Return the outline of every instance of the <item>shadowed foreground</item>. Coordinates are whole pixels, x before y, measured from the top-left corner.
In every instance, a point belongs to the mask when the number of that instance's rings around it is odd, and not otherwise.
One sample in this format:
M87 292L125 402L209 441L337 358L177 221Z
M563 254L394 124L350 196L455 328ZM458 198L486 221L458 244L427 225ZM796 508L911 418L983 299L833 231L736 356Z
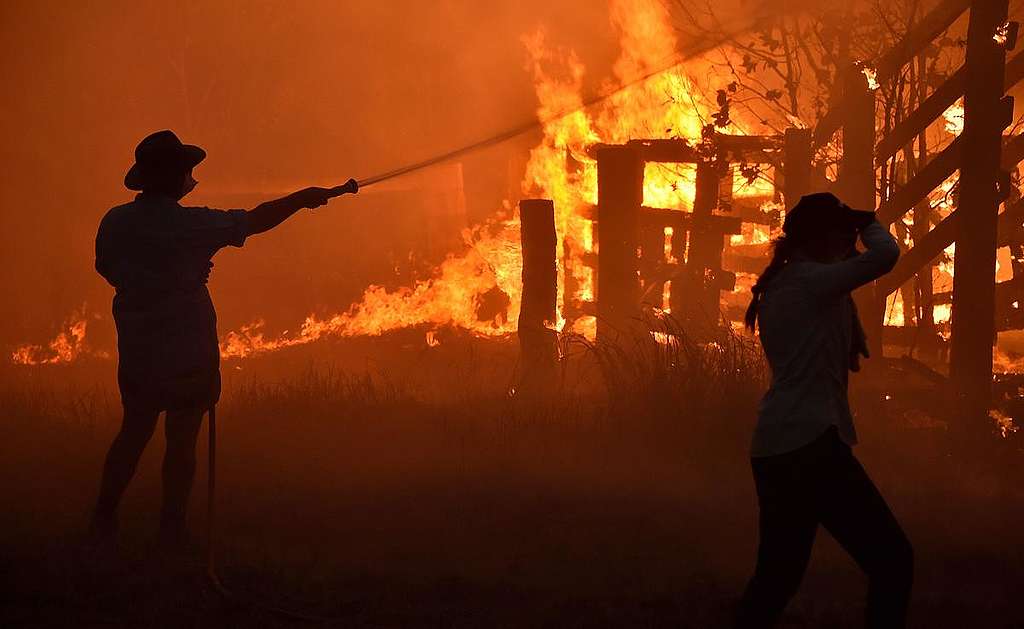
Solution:
M219 413L221 571L227 585L247 597L337 619L347 627L725 627L754 561L756 512L746 450L760 384L746 363L699 380L678 366L639 374L605 354L603 372L613 395L578 384L600 372L581 369L541 402L507 394L510 350L494 356L444 350L418 359L403 372L380 368L372 379L311 368L230 386ZM3 384L2 496L0 546L8 592L0 620L5 626L150 627L289 626L295 622L220 598L205 579L200 549L184 563L161 559L151 550L158 520L160 442L150 446L122 508L120 559L94 562L78 550L103 455L119 418L115 395L84 385L51 386L21 375ZM1024 578L1020 441L987 440L985 455L958 453L941 422L870 401L879 397L868 391L858 403L862 445L856 450L903 523L917 550L917 577L911 613L912 627L1020 627L1024 620L1017 593ZM859 627L864 591L862 575L829 537L822 532L804 585L787 613L786 627ZM189 518L199 549L205 548L205 470L201 468Z

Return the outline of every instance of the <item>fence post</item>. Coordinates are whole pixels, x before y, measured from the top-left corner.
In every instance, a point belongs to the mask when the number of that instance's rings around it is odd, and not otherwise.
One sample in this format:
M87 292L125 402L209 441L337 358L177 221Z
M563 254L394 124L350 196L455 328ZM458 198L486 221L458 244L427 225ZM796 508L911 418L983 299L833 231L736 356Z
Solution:
M521 240L523 264L522 269L522 292L521 307L517 326L524 371L548 364L553 364L557 359L557 338L555 332L547 326L555 321L557 288L556 253L556 236L553 201L544 199L525 199L520 202Z
M810 129L787 128L784 135L783 177L784 181L783 194L785 204L787 208L793 207L802 196L810 192L811 182L812 152L812 134Z
M639 303L640 293L637 250L639 242L639 214L643 196L643 162L637 150L628 146L608 146L597 149L598 183L597 223L595 232L598 254L596 307L597 313L597 337L599 341L616 341L622 335L628 335L640 313Z
M971 5L966 57L965 114L958 212L965 212L956 243L950 358L950 376L961 404L965 423L984 417L991 402L992 368L992 347L995 335L995 264L998 208L1001 200L997 189L1001 168L1001 134L1012 118L1012 98L1003 99L1006 48L994 40L997 30L1007 20L1008 0L975 0Z
M858 66L851 66L847 71L844 81L843 114L843 149L839 175L839 186L840 196L845 203L857 209L871 211L876 210L876 189L874 159L875 131L875 95L868 83L867 77ZM854 296L872 355L881 358L882 352L885 296L877 296L873 282L855 291Z

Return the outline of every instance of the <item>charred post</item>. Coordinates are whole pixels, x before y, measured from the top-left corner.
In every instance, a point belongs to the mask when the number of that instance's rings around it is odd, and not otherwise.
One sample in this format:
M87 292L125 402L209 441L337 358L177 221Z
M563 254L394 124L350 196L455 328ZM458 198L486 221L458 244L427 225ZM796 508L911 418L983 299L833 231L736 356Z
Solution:
M598 180L598 198L596 236L598 251L597 286L597 336L599 341L614 341L630 331L639 315L640 286L637 250L639 243L639 217L643 194L643 162L638 152L631 146L605 146L597 150Z
M964 212L956 245L950 356L950 375L956 392L962 403L965 417L971 420L986 412L991 401L993 344L995 335L995 262L999 205L1001 201L997 186L1001 173L1001 135L1012 115L1012 99L1003 97L1006 48L996 41L997 30L1007 21L1008 0L975 0L971 6L965 67L964 123L959 206L957 213Z
M553 201L544 199L527 199L520 202L521 238L523 263L522 270L522 292L521 307L518 322L518 332L524 368L528 369L544 363L551 364L557 360L557 339L554 331L547 326L555 322L557 289L556 250L556 236Z

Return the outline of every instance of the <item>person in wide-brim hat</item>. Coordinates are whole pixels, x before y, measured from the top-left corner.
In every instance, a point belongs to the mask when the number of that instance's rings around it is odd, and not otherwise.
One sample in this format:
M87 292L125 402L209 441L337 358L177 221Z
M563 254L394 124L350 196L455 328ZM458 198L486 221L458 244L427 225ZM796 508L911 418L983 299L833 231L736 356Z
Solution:
M162 411L166 413L167 444L164 463L164 492L160 523L161 540L177 547L185 538L185 514L195 469L195 444L204 413L219 400L221 386L216 314L206 285L216 252L226 246L241 247L248 237L270 230L302 208L315 208L346 192L357 192L355 180L334 188L310 187L245 211L183 206L178 202L197 185L192 170L206 158L206 152L198 146L183 143L171 130L162 130L146 136L135 149L134 162L124 177L124 186L139 193L133 201L110 209L102 220L96 238L96 269L115 289L112 309L117 332L118 356L118 382L124 412L122 426L107 455L92 523L93 539L101 543L114 540L117 507Z
M760 404L750 451L760 513L757 564L742 599L735 627L742 629L775 626L790 598L796 593L809 560L817 528L822 525L856 561L868 577L867 627L904 627L913 574L913 554L910 542L851 448L858 440L848 402L848 372L860 370L859 357L868 357L867 346L851 292L890 271L900 255L896 240L871 212L852 209L830 192L804 195L787 213L780 236L775 240L772 259L754 286L745 322L752 332L756 328L772 373L771 383ZM859 254L855 246L859 237L867 249Z
M198 146L182 143L171 130L162 130L149 135L141 141L135 150L135 162L125 175L124 184L130 190L141 191L150 184L190 171L205 159L207 152Z

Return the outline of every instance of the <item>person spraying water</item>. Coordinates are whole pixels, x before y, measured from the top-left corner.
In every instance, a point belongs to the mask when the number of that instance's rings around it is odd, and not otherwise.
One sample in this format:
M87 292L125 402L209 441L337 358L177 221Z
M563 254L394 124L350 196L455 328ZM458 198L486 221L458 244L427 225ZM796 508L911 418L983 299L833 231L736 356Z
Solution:
M117 532L117 507L162 412L165 416L166 450L163 465L163 492L159 539L165 547L181 547L187 539L186 510L196 466L195 448L204 413L218 402L221 389L216 314L207 286L214 255L225 246L242 247L249 237L269 231L303 208L319 208L335 197L360 190L355 179L334 188L309 187L249 209L226 210L182 206L179 202L197 186L192 171L207 155L201 147L183 144L172 131L162 130L145 137L135 150L135 162L123 180L126 188L140 192L133 201L110 209L101 221L96 238L96 269L115 290L112 307L118 341L118 381L123 407L122 425L106 456L90 529L95 542L113 542Z

